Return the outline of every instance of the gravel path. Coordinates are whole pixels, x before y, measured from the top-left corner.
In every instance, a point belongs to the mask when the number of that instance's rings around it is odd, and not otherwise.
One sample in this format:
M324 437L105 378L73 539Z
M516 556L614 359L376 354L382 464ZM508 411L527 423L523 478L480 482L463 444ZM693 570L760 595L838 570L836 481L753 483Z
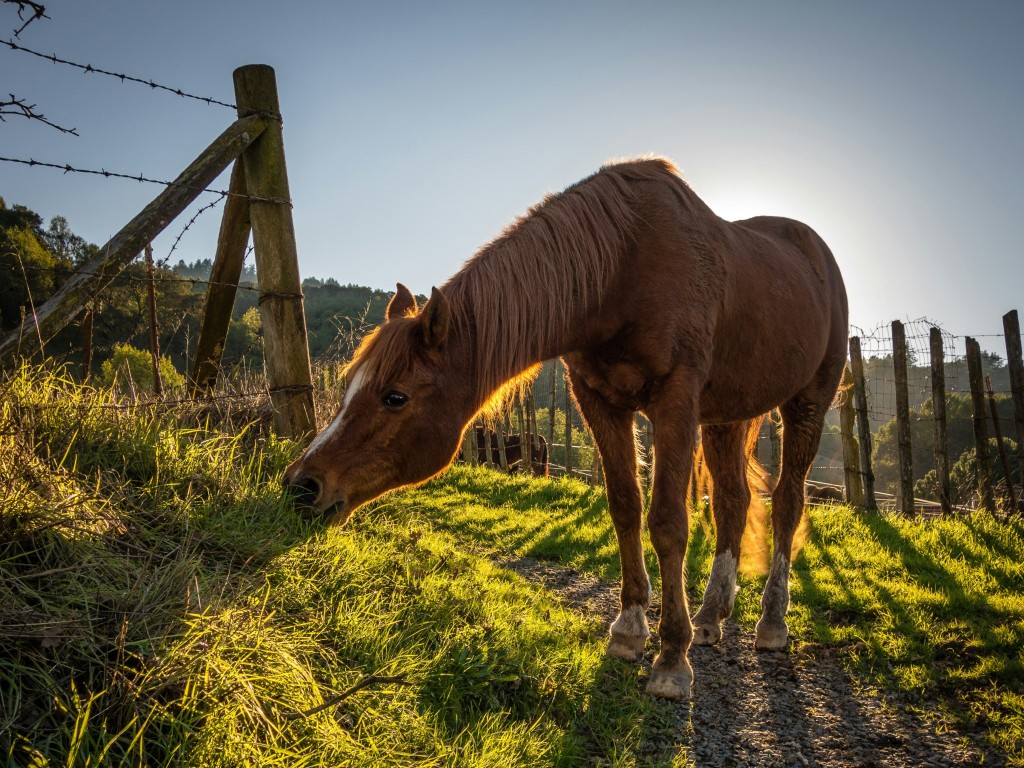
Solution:
M914 702L890 700L877 693L861 689L845 669L839 657L845 650L805 645L798 651L758 652L753 648L753 634L741 631L735 623L727 621L722 642L716 646L693 647L689 654L696 675L691 703L666 703L668 716L646 725L639 749L641 761L663 762L684 748L693 766L759 766L863 768L1005 765L1004 759L995 753L980 754L976 746L952 731L937 733L935 724L929 724L907 707ZM497 562L559 595L565 604L612 622L618 611L618 587L567 568L523 558L501 558ZM658 606L647 614L652 627L657 627ZM654 642L643 663L648 673L653 657Z

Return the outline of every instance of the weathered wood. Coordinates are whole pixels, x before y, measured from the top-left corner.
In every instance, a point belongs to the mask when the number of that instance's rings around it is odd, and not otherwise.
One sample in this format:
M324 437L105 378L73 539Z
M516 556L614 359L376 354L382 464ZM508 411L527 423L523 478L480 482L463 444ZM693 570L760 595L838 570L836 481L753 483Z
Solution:
M1008 458L1006 450L994 392L990 376L985 376L986 392L993 424L999 458L1003 469L1009 505L1008 514L1016 514L1019 510Z
M462 449L463 461L467 464L474 466L478 463L477 458L476 432L475 425L471 424L464 434Z
M94 306L94 302L91 302L86 305L82 323L83 341L83 349L82 378L83 382L88 382L91 375L91 371L93 352Z
M30 325L10 334L0 342L0 366L8 366L18 355L31 356L39 350L40 338L46 343L80 313L88 302L113 281L120 272L177 216L244 150L262 134L268 124L264 118L256 115L236 121L208 147L164 190L98 251L98 255L79 270L47 301L35 312L38 334Z
M149 321L149 343L154 382L154 393L158 398L163 395L163 385L160 368L159 328L157 314L155 287L155 275L152 244L147 243L144 250L147 281L147 298Z
M893 360L895 383L898 463L897 506L904 514L913 515L915 511L914 499L911 434L910 423L907 348L904 327L900 321L896 320L891 323L893 348Z
M316 425L309 353L296 245L290 200L279 106L274 69L265 65L248 65L234 71L235 96L240 118L254 113L271 117L261 137L242 153L247 188L251 196L250 205L264 341L264 358L276 429L283 436L305 441L315 433Z
M572 412L573 408L570 391L570 385L568 377L568 372L566 372L564 399L565 413L565 473L568 478L572 476L573 457L572 452L572 439L573 435Z
M852 374L847 366L843 372L842 397L840 403L840 428L844 461L844 482L847 502L855 506L863 506L863 487L860 466L859 448L854 434L856 418L853 403L853 393Z
M778 479L781 467L781 445L779 435L779 423L774 416L778 411L773 411L768 414L768 434L770 450L769 466L768 469L773 478Z
M1011 391L1018 448L1017 460L1022 480L1024 480L1024 360L1022 360L1022 342L1017 310L1012 310L1003 316L1003 322Z
M974 432L977 488L981 507L991 512L995 512L994 494L991 471L991 462L988 442L987 419L984 396L984 388L980 346L974 338L966 337L966 353L972 401L972 409Z
M213 389L220 371L223 353L251 229L249 208L243 163L236 161L233 165L229 188L229 196L225 204L214 261L208 283L199 337L190 382L190 396L195 397L199 394Z
M854 336L849 339L851 370L854 388L854 403L858 428L858 441L860 453L860 463L863 482L863 494L865 509L873 510L877 508L874 486L874 478L871 462L871 436L868 412L867 397L859 337Z
M558 359L551 360L551 376L550 397L548 435L548 446L549 452L553 449L554 442L555 426L557 369L559 365Z
M507 432L503 423L504 419L499 415L495 420L495 432L496 438L499 468L504 471L508 471L508 463L505 442ZM485 443L489 443L489 435L485 434Z
M952 515L950 472L948 448L947 423L944 366L944 351L941 329L932 326L930 333L931 378L934 433L934 452L939 500L943 515Z

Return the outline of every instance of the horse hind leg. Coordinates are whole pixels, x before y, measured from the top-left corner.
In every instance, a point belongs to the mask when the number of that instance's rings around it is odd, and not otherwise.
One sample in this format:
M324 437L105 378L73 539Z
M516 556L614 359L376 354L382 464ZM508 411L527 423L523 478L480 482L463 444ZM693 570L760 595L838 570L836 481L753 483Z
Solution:
M745 440L749 422L736 422L724 425L704 426L702 430L703 454L713 479L712 506L716 527L716 540L715 555L701 608L693 618L694 632L693 643L697 645L710 645L719 642L722 636L722 622L732 614L737 589L736 584L741 542L751 497L746 474Z
M804 488L807 473L817 452L826 413L835 391L834 386L830 391L824 388L802 392L780 407L783 422L782 465L778 483L772 495L773 555L768 577L762 597L762 615L756 626L755 647L762 650L782 649L788 641L789 631L785 618L790 603L789 582L793 539L804 510Z

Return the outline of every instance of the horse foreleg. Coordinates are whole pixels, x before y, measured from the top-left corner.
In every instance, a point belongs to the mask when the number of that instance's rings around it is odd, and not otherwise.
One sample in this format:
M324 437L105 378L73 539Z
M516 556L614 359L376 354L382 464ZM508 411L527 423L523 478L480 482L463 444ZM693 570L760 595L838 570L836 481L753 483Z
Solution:
M655 470L649 524L651 539L659 560L662 588L661 618L659 628L661 649L654 663L647 691L654 695L671 699L689 698L694 673L687 656L693 635L686 598L683 569L688 537L688 512L686 504L686 491L691 472L697 427L696 408L682 408L678 407L671 412L651 414L654 427Z
M693 644L706 645L718 643L722 636L721 622L732 614L737 589L736 584L741 541L751 496L746 477L744 446L748 422L737 422L732 424L711 426L705 425L702 430L704 456L713 479L712 506L717 531L715 555L701 608L693 618L694 632Z
M641 534L642 512L641 492L637 472L637 458L634 431L634 412L610 407L570 372L572 390L583 417L592 432L604 466L606 491L609 510L619 546L622 577L619 615L610 627L609 655L632 661L640 660L650 633L646 616L651 599L651 587L644 560Z

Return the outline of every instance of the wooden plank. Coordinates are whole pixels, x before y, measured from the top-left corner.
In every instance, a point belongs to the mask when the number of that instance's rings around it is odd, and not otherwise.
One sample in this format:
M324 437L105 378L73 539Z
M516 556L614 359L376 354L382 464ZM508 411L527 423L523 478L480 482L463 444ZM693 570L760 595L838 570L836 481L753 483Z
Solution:
M943 515L952 515L950 472L948 446L943 343L941 329L932 326L930 333L931 378L934 433L934 451L939 499Z
M168 186L123 228L98 250L98 255L79 270L48 300L36 312L37 335L30 319L0 342L0 366L7 367L19 356L29 357L40 350L40 337L46 343L78 315L132 260L190 204L202 193L230 163L262 134L268 123L262 116L253 115L236 121L216 139Z
M264 358L277 433L304 442L315 433L316 425L307 335L294 229L290 201L281 121L269 119L263 135L242 153L247 189L255 199L250 199L250 214L253 231L264 341ZM240 118L252 114L279 116L280 112L274 69L265 65L248 65L234 71L235 96Z
M573 431L572 416L573 406L571 400L570 385L567 371L566 373L564 392L565 420L565 473L568 478L572 476L573 457L572 452L572 436Z
M214 261L207 288L202 320L190 382L191 397L213 389L220 371L223 353L251 229L249 208L243 163L234 162L229 188L230 194L225 204Z
M971 392L975 445L976 475L980 506L991 512L995 512L994 493L991 471L991 466L988 436L980 346L974 338L966 337L966 345L969 380Z
M905 515L914 515L914 503L911 432L910 427L907 348L903 324L897 320L891 323L893 348L893 361L895 380L898 464L899 469L897 489L897 506Z
M860 462L863 481L863 496L865 508L871 510L877 509L874 487L874 478L871 462L871 438L866 389L859 337L854 336L849 339L850 357L854 388L854 402L858 427L858 441L860 453Z

